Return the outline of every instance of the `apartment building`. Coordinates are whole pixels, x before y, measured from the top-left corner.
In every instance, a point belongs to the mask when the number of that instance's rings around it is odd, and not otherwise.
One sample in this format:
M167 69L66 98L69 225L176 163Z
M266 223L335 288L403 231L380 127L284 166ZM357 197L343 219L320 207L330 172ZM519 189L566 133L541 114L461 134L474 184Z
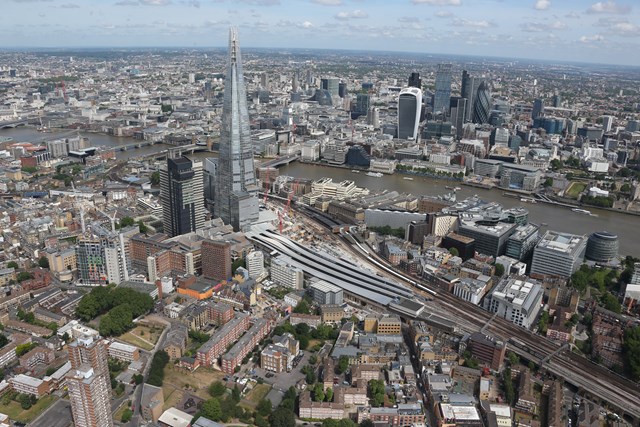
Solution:
M249 327L249 316L242 313L236 313L236 316L213 334L210 339L199 348L197 352L197 357L201 365L208 367L212 366L217 362L217 358L224 353L229 345L235 343Z

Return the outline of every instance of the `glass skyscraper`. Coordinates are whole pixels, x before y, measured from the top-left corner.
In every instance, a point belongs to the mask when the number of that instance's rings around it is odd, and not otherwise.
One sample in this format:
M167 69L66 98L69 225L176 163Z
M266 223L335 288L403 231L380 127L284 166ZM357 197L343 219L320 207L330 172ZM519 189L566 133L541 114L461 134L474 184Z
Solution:
M163 210L163 232L172 237L196 231L204 225L205 216L202 162L193 160L186 157L182 157L175 159L168 159L166 165L162 165L160 169L160 199Z
M474 123L485 124L489 122L490 112L491 114L492 103L490 91L487 83L483 81L478 87L476 100L474 106Z
M240 48L236 28L231 28L229 36L229 56L225 79L224 100L222 115L220 147L217 171L215 194L214 215L221 218L226 224L231 224L236 231L244 228L258 219L259 203L257 196L258 190L255 174L252 142L250 132L246 93L243 75Z
M417 139L418 135L418 128L420 121L420 116L422 104L422 94L421 90L414 87L404 88L400 93L398 104L398 139Z
M451 64L439 64L437 69L435 83L435 91L433 107L433 111L434 115L441 114L448 118L449 110L451 91L451 81L452 79Z

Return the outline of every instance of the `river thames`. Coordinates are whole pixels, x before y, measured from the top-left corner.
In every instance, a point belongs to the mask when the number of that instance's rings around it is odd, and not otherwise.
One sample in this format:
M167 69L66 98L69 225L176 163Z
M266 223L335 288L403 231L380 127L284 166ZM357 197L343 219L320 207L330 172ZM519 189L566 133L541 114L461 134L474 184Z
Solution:
M542 227L542 231L549 229L577 234L589 234L595 231L608 231L619 236L621 254L640 256L640 217L588 207L594 216L576 213L567 208L540 203L534 204L520 202L517 198L503 196L503 190L497 189L490 190L465 186L458 182L433 179L415 176L413 180L404 179L405 175L385 175L379 178L368 176L363 172L353 173L349 169L335 168L299 163L294 163L280 168L280 175L288 175L298 178L318 179L324 177L331 177L334 181L353 180L358 186L368 188L373 191L386 189L417 195L441 195L451 191L444 186L458 186L462 189L457 192L458 199L476 195L485 200L498 202L507 207L523 207L529 211L529 221L537 224L546 223L548 227ZM12 137L17 142L40 142L44 139L55 139L56 133L41 133L33 128L0 129L0 136ZM90 138L89 144L95 146L116 147L134 142L133 138L125 138L93 133L80 133ZM171 146L157 144L152 146L116 153L117 159L128 159L160 151ZM207 153L196 153L199 158L211 156ZM60 135L73 135L74 133L63 131Z

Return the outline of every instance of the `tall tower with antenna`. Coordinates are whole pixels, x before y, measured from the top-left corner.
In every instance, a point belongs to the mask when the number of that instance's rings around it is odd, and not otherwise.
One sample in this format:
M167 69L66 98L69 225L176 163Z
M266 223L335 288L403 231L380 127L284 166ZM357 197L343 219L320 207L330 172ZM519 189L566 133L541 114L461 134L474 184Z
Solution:
M221 218L224 222L233 226L234 230L241 230L257 220L259 211L258 189L255 175L253 149L250 132L246 93L243 75L241 56L237 30L231 27L229 34L229 54L225 80L220 145L215 196L214 215Z

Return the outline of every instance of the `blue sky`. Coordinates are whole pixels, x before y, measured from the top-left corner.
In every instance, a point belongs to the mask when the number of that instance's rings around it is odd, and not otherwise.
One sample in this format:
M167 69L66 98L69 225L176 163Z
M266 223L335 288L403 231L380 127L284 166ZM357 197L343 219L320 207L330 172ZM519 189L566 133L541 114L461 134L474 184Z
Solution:
M640 65L640 2L635 0L298 0L0 0L0 44L4 47L181 46L205 47L226 45L229 25L239 26L241 44L246 47L282 47L359 49L481 55Z

